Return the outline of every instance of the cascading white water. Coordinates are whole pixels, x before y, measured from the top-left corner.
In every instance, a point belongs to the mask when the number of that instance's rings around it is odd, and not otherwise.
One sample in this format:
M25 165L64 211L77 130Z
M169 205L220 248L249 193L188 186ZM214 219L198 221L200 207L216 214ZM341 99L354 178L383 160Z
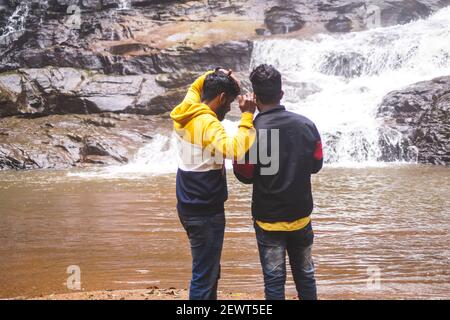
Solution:
M259 41L255 43L252 61L252 67L262 63L270 63L277 67L283 75L285 96L283 102L289 110L305 115L315 122L323 138L326 163L349 166L384 165L379 160L381 153L379 145L381 123L376 118L377 107L386 93L416 82L450 74L450 7L441 10L428 19L414 22L410 24L341 35L319 35L310 40L283 39ZM138 153L134 161L125 166L109 168L103 174L107 176L126 176L130 173L164 173L177 171L175 144L172 138L167 136L158 136ZM225 119L224 124L230 133L237 129L237 124ZM399 137L392 137L385 143L397 144Z
M255 43L252 66L262 63L272 64L280 70L284 78L285 97L283 102L289 110L305 115L316 123L324 141L326 161L330 163L347 164L378 162L381 155L379 144L380 123L376 119L377 107L388 92L422 80L428 80L438 76L450 74L450 8L445 8L427 20L417 21L406 25L375 29L363 32L345 34L340 36L320 35L311 40L268 40Z
M130 0L120 0L118 8L120 10L127 10L131 8L131 4Z
M0 40L5 38L11 35L25 30L25 23L29 13L29 7L27 3L20 3L15 9L15 10L9 18L5 26L0 29Z
M158 134L153 137L152 141L138 151L133 161L126 165L111 166L105 169L96 170L91 172L69 173L69 176L79 176L85 178L131 178L136 179L143 178L147 175L161 174L175 172L177 168L177 159L175 151L176 145L176 140L169 136Z

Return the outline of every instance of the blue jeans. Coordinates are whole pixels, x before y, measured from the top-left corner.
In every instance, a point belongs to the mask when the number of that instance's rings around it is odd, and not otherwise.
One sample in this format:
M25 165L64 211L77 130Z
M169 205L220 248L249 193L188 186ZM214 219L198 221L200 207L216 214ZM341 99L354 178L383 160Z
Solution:
M264 277L265 291L265 296L267 300L285 300L286 266L286 251L288 254L291 268L299 299L304 300L317 300L316 282L314 274L315 270L311 252L313 243L314 235L311 223L303 229L296 231L285 232L273 231L266 231L262 229L255 223L255 229L261 263Z
M217 300L217 291L218 281L220 277L220 261L224 238L225 222L225 216L223 212L212 216L204 216L188 217L179 215L180 220L187 233L190 242L192 258L192 276L189 297L192 300Z

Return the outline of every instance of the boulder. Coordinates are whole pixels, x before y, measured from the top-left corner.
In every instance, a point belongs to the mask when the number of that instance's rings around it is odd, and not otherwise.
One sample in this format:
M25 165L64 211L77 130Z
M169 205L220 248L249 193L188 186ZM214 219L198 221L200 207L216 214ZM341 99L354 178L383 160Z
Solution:
M431 13L432 9L428 1L406 0L401 1L387 1L383 2L379 5L380 11L380 21L382 27L400 24L405 24L415 20L428 17Z
M302 18L301 14L292 7L288 6L275 6L267 10L265 14L264 22L266 26L272 34L283 34L288 33L299 30L304 26L305 22Z
M330 32L335 33L341 33L350 32L352 29L352 20L347 17L343 16L339 16L337 17L332 19L325 24L326 29Z
M395 158L403 160L405 153L407 158L411 158L411 151L416 150L417 160L421 163L425 163L449 165L450 161L450 76L446 76L414 84L400 90L394 91L385 96L378 110L378 115L386 125L383 131L390 135L390 142L382 148L385 158ZM396 135L396 139L392 140Z

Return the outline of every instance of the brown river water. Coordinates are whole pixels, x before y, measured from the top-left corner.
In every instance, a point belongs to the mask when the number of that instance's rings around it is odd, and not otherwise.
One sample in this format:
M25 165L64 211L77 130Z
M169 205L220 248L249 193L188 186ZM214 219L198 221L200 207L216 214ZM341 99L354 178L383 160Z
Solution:
M175 208L175 178L174 174L123 178L86 178L69 175L69 171L49 171L15 172L0 172L0 298L15 297L30 297L49 294L71 292L66 287L68 265L78 265L81 270L82 290L139 289L153 286L187 288L190 276L190 253L187 238L178 220ZM325 299L406 298L439 298L450 299L450 169L443 167L408 165L362 168L327 167L313 179L316 208L313 214L313 224L316 235L313 253L316 265L319 297ZM229 199L226 206L227 226L222 263L221 291L263 293L262 278L250 213L250 188L238 183L229 171ZM296 293L290 276L287 285L288 295Z

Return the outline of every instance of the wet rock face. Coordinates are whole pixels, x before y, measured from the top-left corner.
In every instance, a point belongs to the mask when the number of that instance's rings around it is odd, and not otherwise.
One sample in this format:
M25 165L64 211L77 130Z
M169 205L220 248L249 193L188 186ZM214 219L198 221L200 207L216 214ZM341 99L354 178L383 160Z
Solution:
M371 12L375 6L381 26L405 23L418 18L422 18L442 7L450 4L450 0L395 0L391 1L375 0L369 4L363 1L347 0L330 1L262 0L217 0L205 2L200 0L192 1L129 0L127 8L123 6L124 0L51 0L47 1L27 0L23 1L9 0L7 9L0 12L0 24L6 24L5 16L11 15L19 4L29 6L24 30L0 39L0 72L20 68L40 68L48 66L71 67L100 71L105 73L126 74L165 73L181 69L188 70L203 68L207 65L220 64L220 59L236 70L248 70L252 45L247 42L273 34L293 33L300 31L309 34L320 32L346 32L366 29ZM73 23L71 12L75 13L79 25ZM67 11L71 5L76 5L79 11Z
M204 71L212 66L225 65L237 71L248 69L250 63L253 46L251 41L231 41L216 45L210 45L197 49L187 46L179 46L158 51L158 54L150 54L127 55L127 51L130 47L143 48L139 45L119 45L112 47L113 52L119 53L124 49L125 55L105 55L85 50L63 47L53 47L46 49L33 49L21 50L15 58L16 62L6 63L0 66L0 72L14 70L19 67L32 68L42 68L47 66L68 67L91 70L109 74L130 75L171 73L180 71Z
M264 22L267 27L272 34L283 34L299 30L304 26L305 22L302 18L300 13L292 7L286 7L276 6L269 9L265 14L265 18Z
M418 19L424 18L430 15L432 11L431 5L426 2L428 1L404 0L405 1L391 2L386 2L380 5L380 9L381 26L389 26L397 24L405 24Z
M418 19L425 18L440 8L450 5L450 1L446 0L396 0L390 1L377 0L369 2L357 1L325 1L318 3L321 13L328 13L324 16L328 17L325 21L325 27L330 32L345 32L374 27L385 27L400 24L404 24Z
M344 16L341 16L334 18L324 25L329 32L337 33L341 33L350 32L352 29L352 20Z
M56 115L31 119L26 119L18 117L11 117L0 119L0 170L9 169L60 169L80 166L122 164L131 160L135 152L146 143L150 142L157 126L159 131L165 130L169 131L170 120L156 117L132 115L121 115L107 113L96 115ZM160 123L167 123L166 130Z
M406 153L410 152L413 147L417 148L417 153L418 161L422 163L443 164L450 165L450 76L433 79L430 81L419 82L402 90L392 92L385 96L379 108L378 116L382 118L388 131L386 132L400 133L402 138L398 140L398 144L393 146L394 150L391 148L384 148L384 153L388 159L393 153L405 152L405 148L409 148Z
M193 71L202 72L216 66L225 66L237 72L247 70L250 64L253 45L251 41L231 41L218 45L209 45L197 50L187 47L178 47L173 50L164 50L157 59L158 69L163 72L174 72L178 70L186 70L186 66L190 66L189 71Z
M171 97L166 94L165 90L156 83L154 76L149 75L127 76L119 76L99 74L87 71L70 68L58 68L50 67L41 69L24 69L0 75L0 116L11 116L15 115L40 116L52 114L85 114L107 112L136 113L149 115L167 112L179 101L177 97Z
M204 70L206 66L217 65L225 61L232 68L239 70L248 69L252 47L247 40L254 34L254 23L250 21L233 22L213 22L208 26L210 19L219 19L221 14L233 14L241 12L239 6L233 6L227 1L218 1L208 9L202 1L191 1L185 5L185 1L128 1L129 9L123 10L117 9L127 1L111 0L97 1L55 0L46 2L29 0L20 2L10 0L10 10L4 11L11 15L19 4L27 6L26 26L25 31L0 38L0 72L24 68L40 68L48 66L70 67L100 71L104 73L125 74L156 74L196 68ZM235 30L239 30L240 36L235 36ZM71 9L71 5L77 6L75 11Z

